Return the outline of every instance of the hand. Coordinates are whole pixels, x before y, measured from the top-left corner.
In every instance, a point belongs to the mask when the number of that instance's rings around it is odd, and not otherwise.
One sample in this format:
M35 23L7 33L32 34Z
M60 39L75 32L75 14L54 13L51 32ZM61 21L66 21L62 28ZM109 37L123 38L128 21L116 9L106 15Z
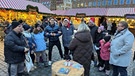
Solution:
M47 36L49 33L46 33Z
M60 31L58 31L58 33L63 33Z
M53 32L53 36L56 36L55 32L54 34Z
M31 54L34 54L34 51L32 49Z
M53 33L50 33L51 36L53 36Z
M26 53L30 50L29 49L25 47L24 50L25 54Z

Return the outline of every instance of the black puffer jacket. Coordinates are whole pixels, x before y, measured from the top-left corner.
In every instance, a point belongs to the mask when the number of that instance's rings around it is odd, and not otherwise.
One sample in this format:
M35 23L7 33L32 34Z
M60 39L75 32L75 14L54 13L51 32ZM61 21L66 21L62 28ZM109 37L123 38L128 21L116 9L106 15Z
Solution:
M6 37L4 43L4 50L5 62L13 64L23 62L25 58L24 48L26 44L24 38L22 34L17 34L17 33L13 31L9 33Z

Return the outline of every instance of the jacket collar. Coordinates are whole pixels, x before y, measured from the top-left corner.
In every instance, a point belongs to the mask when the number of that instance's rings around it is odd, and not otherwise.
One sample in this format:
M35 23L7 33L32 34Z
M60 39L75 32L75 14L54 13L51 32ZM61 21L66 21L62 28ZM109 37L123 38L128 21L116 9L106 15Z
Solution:
M117 30L113 38L114 39L118 37L119 37L125 33L128 29L125 29L119 32Z

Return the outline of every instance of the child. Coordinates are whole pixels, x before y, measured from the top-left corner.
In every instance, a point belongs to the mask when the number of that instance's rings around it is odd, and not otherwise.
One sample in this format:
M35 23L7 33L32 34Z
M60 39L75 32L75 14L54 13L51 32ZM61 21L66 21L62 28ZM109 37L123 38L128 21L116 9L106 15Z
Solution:
M24 35L28 42L28 44L30 48L30 55L32 59L33 64L34 64L35 58L34 51L36 46L34 41L30 32L31 28L29 25L23 25L24 31L23 30L23 35Z
M100 49L101 47L100 51L101 63L99 66L99 71L102 71L104 68L106 75L109 75L110 71L110 66L109 62L110 56L110 42L111 36L106 36L101 40L100 41L100 46L101 44Z

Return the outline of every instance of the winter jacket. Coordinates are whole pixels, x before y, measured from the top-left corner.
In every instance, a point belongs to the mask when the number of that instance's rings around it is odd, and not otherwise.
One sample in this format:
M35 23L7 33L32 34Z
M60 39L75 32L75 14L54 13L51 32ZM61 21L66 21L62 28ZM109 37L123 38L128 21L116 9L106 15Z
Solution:
M71 26L69 28L65 26L62 26L61 28L62 34L62 38L63 46L68 47L70 42L71 42L73 34L74 34L74 29L75 29L73 25L69 25Z
M110 58L110 49L109 51L110 47L110 42L106 42L106 43L102 40L104 39L100 40L100 46L101 44L100 49L101 47L100 52L100 56L102 60L109 60Z
M110 64L112 64L118 66L125 67L129 66L132 54L132 51L131 51L134 40L134 37L132 33L127 29L124 30L119 33L116 32L111 42L110 57L110 62L109 60Z
M92 37L93 41L94 44L95 42L95 40L96 32L98 28L95 24L94 26L89 26L90 30L90 33Z
M34 40L32 34L26 31L24 31L23 34L27 40L28 42L29 48L30 46L30 51L34 50L36 47L35 41ZM33 46L34 43L35 46Z
M26 47L26 43L24 38L22 34L18 34L14 31L12 31L8 34L7 35L5 38L4 45L4 50L5 62L9 63L10 64L14 64L19 63L24 61L25 59L24 47Z
M93 46L92 42L92 38L90 33L88 32L90 31L81 31L83 32L79 32L75 33L75 37L74 38L69 45L69 49L73 51L74 51L73 56L73 60L83 65L83 66L85 70L85 74L83 75L88 76L89 76L90 64L91 60L92 50L93 47L92 44Z
M36 34L33 34L33 38L36 44L36 48L35 52L44 51L46 50L46 42L44 36L44 32L43 31Z
M99 42L102 38L103 40L104 35L102 31L101 33L96 32L95 41L95 43L94 44L98 47L100 47L100 44Z
M56 24L52 25L54 26L50 25L46 26L45 31L45 36L49 38L49 41L58 41L59 40L59 36L62 34L58 32L61 32L59 26ZM57 35L53 36L51 35L51 33L55 33Z

